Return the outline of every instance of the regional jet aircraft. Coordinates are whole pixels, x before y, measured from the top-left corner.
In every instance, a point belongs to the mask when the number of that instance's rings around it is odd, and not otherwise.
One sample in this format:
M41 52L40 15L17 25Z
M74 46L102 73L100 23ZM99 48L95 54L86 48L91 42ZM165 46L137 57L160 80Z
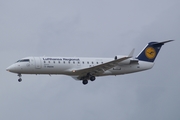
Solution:
M61 74L70 76L77 80L81 81L85 85L87 84L89 80L94 81L97 77L101 76L114 75L119 75L137 72L147 70L152 68L154 64L154 61L157 55L161 48L165 43L173 41L174 40L166 40L168 41L158 42L151 42L147 44L145 48L141 51L137 57L133 58L134 48L130 53L130 54L126 56L118 55L113 58L96 58L74 57L29 57L23 58L19 60L15 63L8 67L6 70L13 73L17 73L19 77L18 81L21 82L22 78L21 79L22 74L40 74L57 75Z

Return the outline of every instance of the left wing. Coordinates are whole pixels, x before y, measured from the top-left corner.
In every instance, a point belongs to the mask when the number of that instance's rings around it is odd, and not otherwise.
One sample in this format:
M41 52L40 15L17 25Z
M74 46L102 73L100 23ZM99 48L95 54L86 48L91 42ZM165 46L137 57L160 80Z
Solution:
M122 61L123 61L132 57L131 55L133 54L128 55L130 56L120 58L115 60L113 60L109 62L104 63L99 65L88 68L76 70L73 70L73 72L79 75L77 78L77 79L81 79L83 77L88 75L86 74L90 74L96 76L104 73L105 71L110 69L116 66Z

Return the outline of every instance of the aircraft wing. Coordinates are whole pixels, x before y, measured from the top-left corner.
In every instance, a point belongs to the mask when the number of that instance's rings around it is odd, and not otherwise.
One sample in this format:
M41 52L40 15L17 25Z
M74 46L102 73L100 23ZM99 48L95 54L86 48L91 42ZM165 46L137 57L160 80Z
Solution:
M120 62L125 60L131 58L131 56L126 56L128 57L124 57L114 60L113 60L109 62L108 62L98 65L88 68L77 70L73 70L74 74L75 73L80 75L76 78L78 79L81 79L81 77L85 76L89 73L92 75L98 76L100 74L104 73L105 71L110 69L118 65Z

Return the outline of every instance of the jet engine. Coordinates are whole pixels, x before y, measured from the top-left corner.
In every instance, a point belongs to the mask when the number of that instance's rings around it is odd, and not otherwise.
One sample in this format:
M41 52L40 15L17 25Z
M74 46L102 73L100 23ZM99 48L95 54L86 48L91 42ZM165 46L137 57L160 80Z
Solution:
M123 61L120 62L119 65L125 65L130 64L130 60L132 59L128 58L130 59L127 59ZM122 58L127 56L117 55L113 58L116 60Z

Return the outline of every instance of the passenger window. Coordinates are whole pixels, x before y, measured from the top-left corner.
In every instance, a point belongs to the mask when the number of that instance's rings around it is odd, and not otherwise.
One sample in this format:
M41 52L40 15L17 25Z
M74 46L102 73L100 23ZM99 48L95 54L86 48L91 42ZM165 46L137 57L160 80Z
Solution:
M98 65L98 62L97 63Z
M74 64L75 64L74 60L73 63Z
M60 61L59 62L60 64Z
M54 62L55 64L55 61Z
M86 63L89 64L89 62Z
M50 61L49 62L50 64Z
M46 63L46 61L43 62Z
M84 60L82 63L84 64Z
M70 65L70 60L69 63Z
M65 64L65 60L63 63Z
M93 62L92 63L93 65Z

